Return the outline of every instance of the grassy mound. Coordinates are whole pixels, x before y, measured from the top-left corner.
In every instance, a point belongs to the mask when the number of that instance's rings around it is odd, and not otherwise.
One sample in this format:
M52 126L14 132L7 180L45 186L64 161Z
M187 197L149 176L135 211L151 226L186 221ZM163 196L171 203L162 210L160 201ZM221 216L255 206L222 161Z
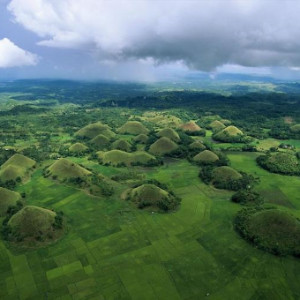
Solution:
M112 147L112 149L115 149L124 151L129 152L131 150L131 146L130 143L125 140L120 139L113 142Z
M63 158L61 158L51 165L47 170L48 175L52 176L55 179L63 180L66 179L76 178L80 178L82 179L91 174L91 172L82 167L77 164L72 162L67 159Z
M217 161L219 160L219 158L216 154L209 150L205 150L201 152L194 157L193 160L198 163L205 164L212 164Z
M165 128L163 129L158 132L158 136L160 137L164 137L169 138L169 139L174 141L175 142L179 142L180 140L180 138L178 134L174 129L170 128Z
M148 140L148 136L144 134L140 134L134 138L134 141L138 143L145 144L146 144Z
M93 146L100 150L101 149L103 149L107 147L110 143L110 139L104 135L103 134L99 134L90 141Z
M217 132L225 128L225 125L221 122L217 120L214 121L209 124L209 128L210 128L215 132Z
M148 163L156 161L155 157L146 152L142 151L132 152L134 153L129 153L119 150L110 150L112 151L104 152L98 152L98 158L102 160L103 164L109 164L114 166L125 165L127 166L132 165L147 165Z
M98 123L93 123L86 126L81 129L74 134L79 137L92 139L93 138L100 134L101 134L109 138L111 138L115 135L111 130L108 125L103 124L100 122L96 122Z
M36 163L35 161L23 155L19 154L15 154L7 160L1 167L2 168L4 168L8 166L15 166L19 168L22 168L27 170L33 167Z
M177 208L180 202L180 200L172 194L165 190L153 184L143 184L139 186L130 190L127 195L127 199L131 201L137 205L137 207L141 209L146 208L151 208L151 210L157 210L166 212L167 211L173 210Z
M182 123L181 119L173 115L171 115L166 112L145 112L143 115L142 119L148 122L150 122L163 128L164 127L171 127L176 128Z
M260 248L277 255L291 255L300 256L300 221L288 213L276 209L262 210L253 210L242 210L236 218L235 223L238 230L244 238L252 242Z
M79 154L79 153L83 153L87 151L88 147L81 143L76 143L74 144L69 147L69 151L72 153Z
M276 173L291 175L296 174L300 174L300 165L299 161L295 155L290 153L280 152L271 155L267 155L259 156L257 159L257 163L262 167L266 169L271 172Z
M0 217L6 216L5 215L9 206L15 206L17 202L17 201L21 200L21 195L18 193L4 188L0 187Z
M218 167L213 170L213 180L219 182L217 181L222 181L237 180L242 178L242 175L238 172L232 168L227 166L220 166L222 167Z
M140 122L136 121L128 121L118 129L118 132L122 134L128 134L137 135L142 134L146 134L150 131Z
M290 130L295 133L300 133L300 124L296 124L292 126L291 125Z
M181 125L180 128L185 131L192 132L200 131L201 130L200 126L198 126L194 121L190 121L186 123Z
M194 141L196 142L191 143L189 146L190 149L201 150L205 150L206 148L206 147L203 143L199 141Z
M11 180L17 180L18 178L23 179L23 178L29 170L35 166L36 162L33 160L23 155L19 154L16 154L11 157L1 166L0 173L0 179L3 183L4 182Z
M62 225L61 220L59 221L56 213L50 210L34 206L26 206L16 213L11 218L8 222L9 234L11 241L20 242L34 242L32 243L50 241L56 240L58 236L62 234Z
M1 168L0 173L0 180L3 182L11 180L17 180L17 178L21 178L25 175L25 171L23 168L19 168L19 167L12 165L10 165L3 168Z
M242 140L244 134L243 133L241 130L234 126L229 126L227 127L213 135L213 138L216 140L224 142L238 142Z
M152 154L161 156L162 155L169 153L177 149L178 147L178 145L168 138L164 137L162 137L156 141L150 146L149 150Z

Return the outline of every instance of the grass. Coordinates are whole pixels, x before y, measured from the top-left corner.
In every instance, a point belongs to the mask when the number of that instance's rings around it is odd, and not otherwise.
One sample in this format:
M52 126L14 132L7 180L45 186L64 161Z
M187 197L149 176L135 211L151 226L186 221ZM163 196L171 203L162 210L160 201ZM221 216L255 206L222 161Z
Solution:
M26 192L28 204L49 207L63 210L69 221L70 232L61 240L55 244L43 249L19 252L15 249L8 249L0 241L0 250L1 284L0 295L2 299L45 299L73 299L145 299L145 295L150 299L204 299L208 292L211 299L234 299L238 293L240 299L295 299L299 298L300 262L293 258L279 258L254 248L239 237L233 229L231 220L240 207L230 202L231 192L216 190L202 183L198 178L198 168L182 160L171 160L165 166L148 169L137 168L145 171L149 178L154 178L168 185L182 198L182 204L177 212L163 215L137 210L132 210L125 201L120 201L117 194L110 200L95 198L73 188L64 186L41 176L41 170L36 171L29 182L17 189ZM257 170L252 158L244 161L241 167L250 166L253 170ZM236 159L233 153L230 157L232 164L243 161L244 155ZM100 168L108 173L116 169L95 164L94 168ZM79 162L86 163L84 158L73 158ZM89 160L89 168L94 163Z
M201 152L194 157L193 160L200 163L207 164L213 163L219 160L219 158L216 154L209 150L205 150Z
M178 134L174 129L170 128L165 128L161 130L156 134L160 137L164 137L168 138L173 141L175 142L179 142L180 140L180 138Z

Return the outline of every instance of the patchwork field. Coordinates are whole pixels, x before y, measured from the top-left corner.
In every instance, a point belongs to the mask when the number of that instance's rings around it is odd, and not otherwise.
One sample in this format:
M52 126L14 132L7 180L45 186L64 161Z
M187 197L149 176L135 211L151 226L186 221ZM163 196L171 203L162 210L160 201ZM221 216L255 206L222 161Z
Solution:
M198 178L198 168L182 160L171 160L160 168L136 168L149 176L169 185L182 199L181 209L167 215L136 210L126 202L119 199L118 193L109 199L91 197L79 190L55 183L49 179L43 178L39 168L33 175L31 181L17 189L21 192L26 191L28 204L63 210L68 219L69 230L65 237L54 245L36 250L20 250L9 248L1 241L0 280L0 298L5 299L202 299L206 297L213 299L236 299L236 294L241 299L299 299L300 261L291 257L280 258L256 249L245 241L233 230L232 219L240 207L229 200L232 192L214 189L202 183ZM245 168L259 174L262 179L258 187L269 195L270 202L275 189L279 187L287 202L298 210L300 201L294 195L299 178L272 175L257 167L253 159L256 154L231 153L229 157L234 167L238 170ZM94 168L101 168L102 174L116 174L126 169L101 166L94 164ZM282 185L282 180L286 180L287 185ZM88 163L92 168L93 162Z

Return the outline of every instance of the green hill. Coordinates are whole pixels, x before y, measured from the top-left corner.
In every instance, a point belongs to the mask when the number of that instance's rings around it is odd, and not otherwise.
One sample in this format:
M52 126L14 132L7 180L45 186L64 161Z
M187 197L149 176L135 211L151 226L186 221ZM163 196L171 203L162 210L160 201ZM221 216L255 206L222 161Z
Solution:
M128 191L127 195L127 199L133 202L139 209L149 208L152 210L157 210L165 212L176 209L180 203L180 199L171 194L167 191L153 184L144 184L139 186Z
M174 141L175 142L179 142L180 140L180 138L178 134L174 129L170 128L165 128L161 130L160 130L157 135L160 137L164 137L169 138L169 139Z
M243 237L252 242L258 247L274 254L279 255L291 255L300 256L300 221L286 212L275 209L268 209L266 210L247 210L242 210L238 215L236 219L236 225L238 230L242 235Z
M5 215L9 206L15 206L17 202L17 201L21 200L21 196L19 193L9 190L5 188L0 187L0 217L6 216Z
M62 228L57 228L57 222L56 218L57 214L50 210L34 206L27 206L22 209L12 216L8 223L8 227L10 230L10 236L12 241L19 242L27 242L36 243L41 242L52 241L56 239L62 232Z
M7 160L1 167L2 168L4 168L10 165L16 166L16 167L25 169L27 170L35 166L36 162L33 160L21 154L15 154Z
M208 127L212 129L215 132L217 132L225 128L225 125L221 122L217 120L216 120L212 122L211 122Z
M144 134L139 134L138 136L134 137L133 141L134 139L134 141L142 144L146 144L148 140L148 136Z
M1 167L0 172L0 180L3 182L10 180L17 180L17 178L23 179L30 170L36 165L35 161L23 155L19 154L15 154L7 160Z
M216 141L228 142L232 143L233 142L239 142L241 141L243 136L244 136L243 132L241 130L234 126L229 126L227 127L213 135L213 139L218 140Z
M88 147L81 143L76 143L74 144L69 147L69 151L72 153L78 154L86 152L88 149Z
M82 179L89 175L91 175L91 172L82 167L77 164L72 162L67 159L63 158L61 158L54 163L47 169L48 173L47 175L49 175L60 180L68 179L73 178L82 178Z
M98 135L101 134L109 138L112 138L115 134L116 133L112 132L109 126L101 123L102 122L96 122L98 123L93 123L86 126L81 129L75 133L75 135L83 138L87 138L92 139Z
M118 132L122 134L128 134L137 135L142 134L146 134L150 131L140 122L136 121L128 121L118 129Z
M92 145L97 149L99 150L107 148L110 144L110 139L104 135L103 134L99 134L90 141L91 145Z
M192 143L189 145L189 147L190 149L203 150L207 149L206 148L206 146L200 141L196 141Z
M216 154L209 150L205 150L197 154L193 159L194 161L203 164L212 164L219 160L219 158Z
M213 170L213 181L220 182L222 181L237 180L242 178L242 175L238 172L232 168L227 166L220 166L222 167L218 167Z
M125 140L119 139L112 143L112 149L122 150L123 151L130 152L131 148L131 145Z
M119 150L110 150L112 151L104 152L98 152L98 156L102 161L104 164L108 164L116 166L121 165L126 165L126 166L138 164L144 165L150 162L150 161L154 161L157 159L156 158L148 153L143 151L139 151L131 153L129 153Z
M156 141L150 146L149 151L150 153L160 156L171 152L177 149L178 147L178 145L168 138L164 137L162 137Z
M295 133L300 133L300 124L296 124L292 126L291 125L290 130Z
M274 173L278 173L290 175L296 174L300 174L300 163L295 154L291 153L282 152L278 152L270 155L264 155L257 158L257 161L260 166Z

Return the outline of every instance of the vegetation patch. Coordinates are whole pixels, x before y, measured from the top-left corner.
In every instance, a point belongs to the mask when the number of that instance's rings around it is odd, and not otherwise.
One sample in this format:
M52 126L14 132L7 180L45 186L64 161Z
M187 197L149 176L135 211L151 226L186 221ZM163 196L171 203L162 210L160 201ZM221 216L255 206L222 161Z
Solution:
M200 141L195 141L193 142L189 145L190 150L191 149L200 150L202 151L206 149L206 146Z
M201 129L202 128L193 121L189 121L189 122L182 124L180 127L183 131L190 132L200 131Z
M259 165L270 172L283 174L290 175L296 175L300 174L300 165L299 160L296 156L296 155L292 153L282 152L277 152L277 153L259 156L256 160Z
M272 209L253 208L251 209L244 209L239 212L235 219L235 226L239 233L247 240L251 242L260 248L277 255L291 255L300 256L300 221L293 216L283 211Z
M210 123L208 127L210 128L208 129L212 129L213 132L217 132L225 128L226 127L221 121L215 120L214 121Z
M291 125L290 130L294 133L300 133L300 124L296 124L292 126Z
M259 193L255 192L251 189L241 189L234 194L232 195L231 200L236 203L238 203L244 205L260 205L263 203L263 199L260 195Z

